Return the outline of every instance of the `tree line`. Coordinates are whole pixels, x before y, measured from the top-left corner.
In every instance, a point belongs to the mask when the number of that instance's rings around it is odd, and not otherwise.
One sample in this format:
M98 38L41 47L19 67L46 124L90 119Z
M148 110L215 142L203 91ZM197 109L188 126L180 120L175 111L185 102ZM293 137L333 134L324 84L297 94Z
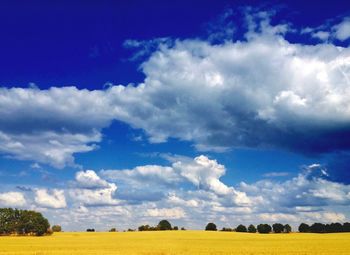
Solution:
M268 224L260 224L256 226L256 227L252 224L247 227L246 226L241 224L239 225L235 228L227 228L225 227L221 229L221 231L232 232L230 231L240 232L257 233L255 232L262 233L271 233L272 231L275 233L289 233L293 230L289 224L284 225L280 223L276 223L271 226ZM208 231L217 231L217 229L216 224L215 224L211 222L206 225L205 230Z
M315 223L311 225L309 225L305 223L301 223L298 229L300 231L298 232L307 233L335 233L346 232L350 232L350 223L348 222L342 224L340 223L335 223L327 224L319 223Z
M138 231L154 231L171 230L179 230L178 226L174 226L173 228L169 221L165 220L161 220L156 226L144 225L142 225L138 227ZM184 226L183 228L182 226L181 230L185 230Z

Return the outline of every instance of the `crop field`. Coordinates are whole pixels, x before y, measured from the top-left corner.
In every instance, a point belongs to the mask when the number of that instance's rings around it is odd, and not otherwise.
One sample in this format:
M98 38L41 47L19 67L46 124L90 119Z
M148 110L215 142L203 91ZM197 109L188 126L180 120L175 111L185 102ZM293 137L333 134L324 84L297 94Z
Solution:
M279 255L288 254L304 255L308 254L313 255L325 255L334 254L341 255L350 254L350 233L324 234L302 234L298 233L284 234L255 234L228 232L183 231L182 231L159 231L155 232L137 232L105 233L101 232L89 233L70 232L64 233L56 233L51 236L37 237L14 237L8 236L0 237L0 255L27 255L31 254L36 255L56 255L60 254L64 255L73 254L81 255L136 254L177 254L201 254L205 255L210 254L242 254L246 255L271 254Z

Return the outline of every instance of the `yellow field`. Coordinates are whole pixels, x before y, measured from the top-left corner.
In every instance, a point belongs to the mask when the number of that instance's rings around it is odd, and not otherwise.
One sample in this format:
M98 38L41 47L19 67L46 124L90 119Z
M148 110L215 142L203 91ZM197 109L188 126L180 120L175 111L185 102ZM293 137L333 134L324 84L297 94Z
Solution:
M326 234L269 234L265 235L259 234L220 232L188 231L166 231L164 232L138 232L116 233L56 233L52 236L40 237L0 237L0 254L12 255L17 254L30 255L28 254L39 255L74 254L81 255L136 254L206 254L243 254L247 255L268 254L282 255L285 254L294 254L298 255L309 254L319 255L324 254L334 254L341 255L350 254L350 233Z

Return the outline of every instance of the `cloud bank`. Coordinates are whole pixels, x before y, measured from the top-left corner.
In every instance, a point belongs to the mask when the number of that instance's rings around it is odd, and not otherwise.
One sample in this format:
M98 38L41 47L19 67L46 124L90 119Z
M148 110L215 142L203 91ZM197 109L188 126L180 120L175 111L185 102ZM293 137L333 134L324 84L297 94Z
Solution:
M220 164L215 160L201 155L194 158L174 157L168 166L150 165L121 170L102 170L98 172L91 170L77 172L74 180L68 180L63 189L31 188L22 188L20 192L7 191L0 194L0 205L38 209L50 214L49 218L54 222L58 222L63 225L65 229L79 229L85 226L93 225L102 230L113 224L117 224L119 228L137 227L142 224L152 224L163 218L171 219L174 224L181 225L190 228L200 229L209 221L214 221L221 226L233 226L240 223L281 222L289 223L295 226L301 222L312 222L316 221L327 222L338 221L343 222L349 219L350 215L347 209L350 204L350 185L343 184L331 181L330 175L324 165L314 164L302 168L297 175L281 182L276 179L265 179L252 183L242 182L233 186L224 184L225 166ZM156 172L159 178L153 178ZM139 170L143 169L142 175Z
M306 154L315 154L348 150L350 145L350 112L350 52L348 48L338 46L331 42L313 45L306 45L289 42L285 36L290 30L288 25L280 24L275 26L269 25L269 14L261 13L248 19L248 28L242 39L214 45L206 41L198 39L176 40L171 43L164 39L157 41L158 45L147 60L141 64L141 69L146 77L142 84L124 86L122 85L112 86L106 90L80 90L74 87L51 88L46 90L34 88L0 88L0 150L3 154L19 159L27 159L49 164L59 168L69 165L74 165L74 153L93 151L102 138L102 129L108 126L114 120L125 122L134 128L143 130L151 143L165 142L169 138L190 141L200 150L223 151L234 147L265 148L278 148ZM347 36L348 20L344 18L343 22L332 28L339 40L345 40Z

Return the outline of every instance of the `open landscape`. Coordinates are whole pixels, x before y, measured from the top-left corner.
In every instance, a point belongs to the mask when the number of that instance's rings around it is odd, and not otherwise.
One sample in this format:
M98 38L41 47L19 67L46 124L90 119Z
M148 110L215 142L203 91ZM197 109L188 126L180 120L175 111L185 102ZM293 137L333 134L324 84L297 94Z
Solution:
M131 255L138 254L171 255L198 254L207 255L211 254L254 255L262 254L271 255L328 255L332 254L337 255L348 255L350 248L350 233L318 234L291 233L287 234L254 234L230 232L186 231L161 231L157 232L96 232L92 233L80 232L69 232L55 233L51 236L35 237L0 237L0 255L66 255L70 254L83 255L93 255L102 254L106 255L119 254Z
M291 0L119 0L71 0L47 1L0 0L0 255L283 255L350 255L350 1L340 0L305 1Z

